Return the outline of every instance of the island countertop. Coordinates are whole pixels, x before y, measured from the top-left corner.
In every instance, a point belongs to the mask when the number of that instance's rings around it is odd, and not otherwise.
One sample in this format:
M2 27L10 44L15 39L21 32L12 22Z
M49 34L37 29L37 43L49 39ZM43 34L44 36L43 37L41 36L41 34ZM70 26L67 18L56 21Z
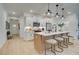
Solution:
M47 36L60 34L69 33L68 31L63 31L61 32L37 32L34 34L38 34L43 36Z

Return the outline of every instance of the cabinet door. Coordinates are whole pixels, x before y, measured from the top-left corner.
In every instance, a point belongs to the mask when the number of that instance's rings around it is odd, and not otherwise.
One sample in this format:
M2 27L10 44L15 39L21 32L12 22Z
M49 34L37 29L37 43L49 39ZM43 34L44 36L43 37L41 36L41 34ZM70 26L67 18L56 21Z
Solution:
M34 38L34 46L37 51L38 41L38 37L35 33Z
M44 47L43 43L44 45L43 40L41 35L35 35L34 38L34 45L36 50L40 53L42 53L44 49Z

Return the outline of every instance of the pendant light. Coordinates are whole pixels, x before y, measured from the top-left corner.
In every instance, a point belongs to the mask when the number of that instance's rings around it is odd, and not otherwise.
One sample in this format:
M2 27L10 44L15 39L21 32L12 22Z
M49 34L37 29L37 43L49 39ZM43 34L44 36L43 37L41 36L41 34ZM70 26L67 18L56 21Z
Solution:
M50 5L49 4L48 2L48 8L46 14L45 12L46 16L50 17L52 14L52 12L49 8Z
M65 17L64 13L65 11L64 12L65 8L62 8L64 7L60 4L57 4L55 5L56 9L54 17L60 19L64 19ZM53 17L53 13L52 12L50 9L50 6L48 2L48 7L47 12L43 15L50 18Z
M64 19L64 8L61 9L62 11L61 19Z
M58 11L59 5L60 4L56 4L56 12L55 17L59 18L58 17L60 16Z

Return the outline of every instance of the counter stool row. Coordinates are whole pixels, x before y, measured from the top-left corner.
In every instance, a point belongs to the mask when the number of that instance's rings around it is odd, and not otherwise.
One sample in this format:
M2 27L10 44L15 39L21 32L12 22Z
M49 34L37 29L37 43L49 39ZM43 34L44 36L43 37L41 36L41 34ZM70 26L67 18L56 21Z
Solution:
M50 47L52 53L53 52L56 56L56 52L63 52L64 51L63 48L68 48L69 45L73 45L73 43L69 41L69 38L73 36L67 35L61 35L63 36L59 36L52 39L49 39L45 40L45 45L47 44L48 44L52 47ZM46 45L45 48L45 54L47 54L47 50ZM58 48L58 49L62 50L60 51L56 50L56 45Z

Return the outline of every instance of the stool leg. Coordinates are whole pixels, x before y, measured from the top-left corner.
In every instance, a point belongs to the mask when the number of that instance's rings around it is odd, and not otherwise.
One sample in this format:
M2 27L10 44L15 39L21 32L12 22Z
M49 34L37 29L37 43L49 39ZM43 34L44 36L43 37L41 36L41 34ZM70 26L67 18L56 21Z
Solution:
M51 52L53 52L56 56L55 48L55 44L53 45L51 43ZM53 46L53 50L52 51L52 46Z
M55 45L54 43L54 45L54 52L56 48ZM54 54L56 55L56 51Z
M59 53L63 52L63 49L60 45L60 43L58 43L58 48L62 51L59 51L55 49L56 52L61 52Z
M67 38L64 38L63 44L66 46L63 48L68 48Z
M51 46L51 52L52 50L52 44Z
M61 46L61 42L58 42L58 48L62 50L59 52L63 52L63 48Z
M74 45L73 44L72 42L69 42L69 36L67 41L69 46L70 45Z
M62 44L65 42L63 41L60 42L60 47L65 48Z
M63 52L63 48L61 46L61 41L57 40L56 40L58 42L57 47L62 51L54 50L58 52Z

